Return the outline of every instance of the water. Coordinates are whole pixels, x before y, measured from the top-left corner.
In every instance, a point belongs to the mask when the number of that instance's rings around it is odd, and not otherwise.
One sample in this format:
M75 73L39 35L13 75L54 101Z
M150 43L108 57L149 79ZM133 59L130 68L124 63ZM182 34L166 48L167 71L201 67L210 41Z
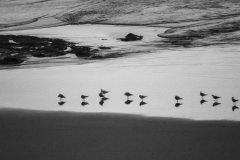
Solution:
M155 36L164 31L164 28L133 27L95 25L85 25L83 26L68 26L36 30L31 30L12 32L14 34L23 34L62 38L89 45L104 45L113 47L115 50L122 49L134 51L139 50L147 51L144 53L134 53L124 57L112 59L91 61L91 63L84 61L75 57L72 57L60 60L58 64L64 63L64 65L45 67L49 65L39 63L37 68L30 65L16 69L0 70L0 106L5 107L24 108L28 109L83 112L105 112L139 114L149 116L174 117L187 118L199 120L217 120L221 119L234 120L240 120L240 110L231 111L233 104L230 97L240 98L240 85L239 81L240 75L240 59L239 55L240 47L232 45L202 47L192 48L158 48L152 44L160 43L159 38ZM132 31L134 33L143 35L145 39L141 42L126 43L115 40ZM100 99L98 95L100 92L101 88L111 92L106 95L109 99L101 106L99 103ZM125 92L131 92L134 96L129 98L134 101L128 105L124 104L127 99L124 95ZM67 97L64 105L60 106L58 96L59 92L63 94ZM212 94L222 97L219 101L220 105L213 107L214 99L213 101ZM183 98L180 102L184 104L175 108L176 101L174 98L176 94ZM90 96L85 100L90 104L85 106L81 105L82 100L80 97L82 94ZM141 99L137 97L141 94L148 96L144 101L146 105L139 106ZM201 105L200 91L208 94L204 99L208 101ZM103 37L109 40L103 42Z

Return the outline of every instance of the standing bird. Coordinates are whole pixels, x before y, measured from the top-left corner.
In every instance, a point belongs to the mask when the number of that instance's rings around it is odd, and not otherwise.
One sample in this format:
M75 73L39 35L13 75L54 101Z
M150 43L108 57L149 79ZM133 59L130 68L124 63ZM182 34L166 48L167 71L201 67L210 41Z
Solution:
M64 95L60 94L57 96L61 99L59 100L62 100L62 98L66 98Z
M207 94L204 93L200 91L200 97L201 95L203 100L203 97L207 95Z
M233 111L236 109L240 109L238 107L234 105L232 108L232 112Z
M101 92L100 91L99 96L100 98L104 98L105 97L103 93Z
M142 98L142 100L148 96L140 95L139 96L141 100Z
M81 97L84 101L85 99L86 98L90 96L81 95Z
M101 88L101 93L105 94L110 92L102 89Z
M177 101L177 103L179 99L180 100L184 99L178 96L175 96L175 98Z
M239 99L235 99L233 96L232 99L234 105L238 100Z
M212 95L213 98L217 103L219 98L222 98L214 95Z
M128 99L130 97L128 96L132 96L134 95L128 92L127 92L123 94L126 96L127 96Z

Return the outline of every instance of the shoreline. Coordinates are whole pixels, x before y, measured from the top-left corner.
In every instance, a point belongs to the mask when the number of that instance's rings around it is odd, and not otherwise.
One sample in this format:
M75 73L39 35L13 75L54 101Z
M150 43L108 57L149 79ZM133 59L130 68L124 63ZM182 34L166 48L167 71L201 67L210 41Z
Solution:
M239 155L238 148L240 142L238 137L240 129L240 122L224 121L194 121L182 119L168 118L149 118L138 116L115 114L70 113L62 112L50 112L19 110L0 110L0 124L1 128L0 137L1 143L0 145L3 159L30 159L56 159L60 160L69 159L127 159L197 159L229 159L233 160L238 159Z

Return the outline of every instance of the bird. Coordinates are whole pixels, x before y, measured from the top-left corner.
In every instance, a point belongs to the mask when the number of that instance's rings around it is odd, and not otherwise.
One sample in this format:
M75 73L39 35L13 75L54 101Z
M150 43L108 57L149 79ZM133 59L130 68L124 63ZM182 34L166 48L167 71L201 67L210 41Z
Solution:
M134 95L128 92L127 92L123 94L128 97L130 96L132 96Z
M222 98L214 95L213 96L212 94L213 99L217 102L219 98Z
M199 102L202 104L206 102L207 102L207 101L203 99Z
M234 105L232 108L232 112L233 111L236 109L240 109L238 107Z
M101 88L101 93L105 94L110 92L102 89Z
M139 105L141 106L147 104L146 102L142 101L141 101Z
M184 99L178 96L175 96L175 98L177 101L177 103L179 99L180 100Z
M176 102L175 107L178 107L182 105L184 103L177 103Z
M214 102L212 106L214 107L220 105L222 103Z
M237 99L236 99L233 97L232 96L232 100L234 104L239 100Z
M103 93L101 91L99 94L100 99L101 98L105 97Z
M206 94L201 91L200 92L200 96L202 96L202 98L207 95L208 94Z
M80 104L83 106L90 104L89 103L84 101Z
M140 95L139 96L142 100L148 96Z
M125 101L125 104L129 104L133 102L133 100L129 100Z
M67 102L62 101L57 103L61 106L65 104Z
M58 96L60 99L61 101L62 98L66 98L63 94L59 94Z
M81 95L81 97L84 101L85 99L86 98L90 96Z

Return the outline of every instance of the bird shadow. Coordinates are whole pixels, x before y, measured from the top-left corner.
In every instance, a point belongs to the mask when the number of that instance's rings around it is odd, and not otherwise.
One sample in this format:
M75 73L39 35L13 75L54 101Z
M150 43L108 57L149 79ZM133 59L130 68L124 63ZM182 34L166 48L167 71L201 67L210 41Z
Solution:
M234 110L239 109L239 106L238 108L235 104L233 107L232 105L232 111L236 111Z

